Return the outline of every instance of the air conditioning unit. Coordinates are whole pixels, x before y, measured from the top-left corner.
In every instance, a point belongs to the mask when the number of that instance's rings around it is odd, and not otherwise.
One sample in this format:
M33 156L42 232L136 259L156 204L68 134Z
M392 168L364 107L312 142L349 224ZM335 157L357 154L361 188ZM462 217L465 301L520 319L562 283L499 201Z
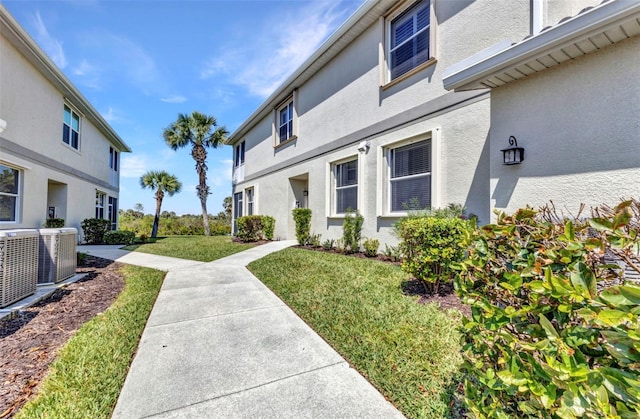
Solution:
M37 230L0 230L0 308L5 307L34 293L37 287L38 261L38 251L39 235Z
M49 283L56 283L67 279L75 274L77 258L76 252L77 232L76 228L49 228L49 229L39 229L38 273L38 284Z

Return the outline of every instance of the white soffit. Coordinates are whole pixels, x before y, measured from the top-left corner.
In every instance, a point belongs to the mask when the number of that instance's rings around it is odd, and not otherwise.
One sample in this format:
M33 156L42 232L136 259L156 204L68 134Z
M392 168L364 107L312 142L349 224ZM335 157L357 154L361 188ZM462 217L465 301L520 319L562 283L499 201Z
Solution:
M472 57L445 70L444 85L446 89L460 91L478 89L494 88L547 69L561 63L598 50L640 34L640 1L630 0L614 0L600 4L539 33L498 52L491 48L478 54L473 61Z

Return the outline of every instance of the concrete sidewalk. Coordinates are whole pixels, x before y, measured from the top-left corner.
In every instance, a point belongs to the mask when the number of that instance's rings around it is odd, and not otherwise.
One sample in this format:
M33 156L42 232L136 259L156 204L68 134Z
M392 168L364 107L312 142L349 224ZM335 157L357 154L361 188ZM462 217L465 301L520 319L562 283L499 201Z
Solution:
M209 263L202 263L142 254L138 252L122 254L115 249L92 249L86 253L127 263L161 268L169 271L150 316L114 412L113 418L140 418L147 417L170 418L341 418L366 417L393 418L402 416L384 397L276 296L246 269L247 264L268 254L293 245L295 241L281 241L267 244Z

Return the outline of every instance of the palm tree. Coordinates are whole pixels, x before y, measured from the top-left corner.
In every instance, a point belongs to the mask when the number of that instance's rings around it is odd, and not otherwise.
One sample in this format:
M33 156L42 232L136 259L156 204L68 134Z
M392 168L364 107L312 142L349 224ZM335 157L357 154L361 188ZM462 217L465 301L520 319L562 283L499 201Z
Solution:
M165 193L170 196L181 191L182 185L176 176L170 174L165 171L147 171L140 179L140 184L143 189L149 188L155 190L156 210L151 235L154 239L157 235L162 203Z
M206 147L217 148L223 144L229 132L223 127L218 127L216 121L215 117L206 115L195 110L191 115L183 114L178 114L178 119L164 130L163 136L167 144L174 150L191 145L191 155L196 163L195 167L199 178L199 184L196 188L201 203L203 220L205 235L209 237L210 231L206 203L208 195L210 194L206 179L207 166L206 164L207 152Z

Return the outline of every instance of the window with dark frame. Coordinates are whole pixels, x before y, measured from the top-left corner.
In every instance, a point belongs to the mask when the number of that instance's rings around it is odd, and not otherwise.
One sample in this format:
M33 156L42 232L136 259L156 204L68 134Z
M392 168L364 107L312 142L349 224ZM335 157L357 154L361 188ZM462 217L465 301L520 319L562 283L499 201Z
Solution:
M109 166L112 170L117 172L118 170L118 162L119 154L117 150L116 150L112 147L110 147L109 152Z
M429 44L430 44L430 0L420 0L390 22L389 56L388 56L390 76L390 81L399 77L429 60L430 56Z
M389 150L390 182L389 188L390 212L405 212L409 210L419 210L431 207L431 139L395 148Z
M95 217L97 219L104 219L105 202L106 194L102 192L98 191L96 191L96 196Z
M235 164L234 162L235 167L237 167L245 163L245 142L243 141L235 147Z
M334 196L336 214L345 214L349 209L354 211L358 209L358 160L357 159L334 165L335 191Z
M20 190L20 173L18 170L11 167L0 164L0 222L14 222L18 221L19 202L20 198L19 194Z
M277 128L278 132L278 143L282 143L290 139L294 136L293 131L294 111L294 107L293 100L290 100L289 102L278 109L278 124Z
M75 112L68 106L64 104L63 134L62 139L64 143L68 145L77 150L79 149L79 129L80 119L79 115Z
M117 198L109 196L108 201L108 218L111 222L111 230L117 230L117 219L118 209Z

